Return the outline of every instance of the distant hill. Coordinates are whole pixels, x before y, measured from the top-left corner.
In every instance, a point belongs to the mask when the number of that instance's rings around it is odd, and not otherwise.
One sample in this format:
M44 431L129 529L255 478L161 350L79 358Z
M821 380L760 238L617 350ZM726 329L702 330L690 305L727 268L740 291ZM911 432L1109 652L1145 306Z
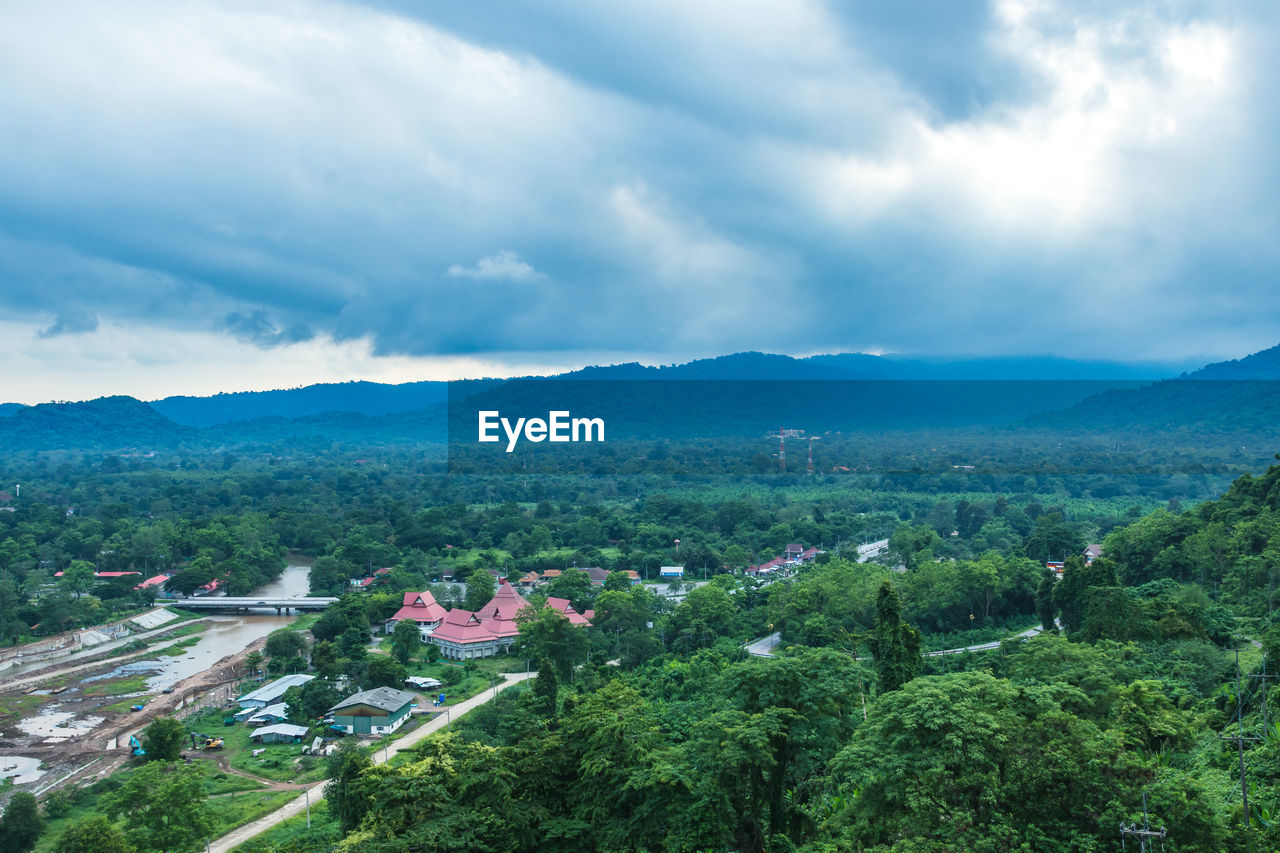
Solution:
M1209 364L1180 378L1195 380L1205 380L1268 381L1280 380L1280 344L1237 360Z
M176 396L154 401L150 404L156 411L179 424L200 428L272 417L294 419L330 412L350 412L373 416L424 409L445 400L448 386L446 382L427 381L393 384L356 381L354 382L310 385L300 388L258 392L223 393L208 397Z
M1175 376L1185 366L1168 363L1132 363L1092 360L1080 360L1048 356L997 357L969 359L929 359L904 356L877 356L855 353L819 355L803 359L805 363L838 369L849 374L847 378L921 380L1090 380L1114 380L1133 381L1161 379Z
M0 403L0 417L11 415L28 407L23 404L17 403Z
M197 438L196 430L178 424L160 414L146 404L131 397L113 396L84 402L43 404L25 407L0 420L0 446L9 449L50 449L94 447L108 449L168 447Z
M1029 420L1033 425L1049 424L1072 429L1142 430L1151 431L1179 429L1206 432L1250 432L1273 436L1280 419L1280 349L1279 345L1239 359L1211 364L1190 373L1134 389L1106 390L1061 411Z

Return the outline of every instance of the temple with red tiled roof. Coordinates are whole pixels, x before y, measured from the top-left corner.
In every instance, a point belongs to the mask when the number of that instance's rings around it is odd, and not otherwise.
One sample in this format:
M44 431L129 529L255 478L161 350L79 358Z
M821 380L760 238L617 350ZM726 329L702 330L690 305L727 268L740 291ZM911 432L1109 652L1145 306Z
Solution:
M385 624L384 628L387 635L392 632L397 622L404 620L414 621L421 631L428 632L438 627L447 613L428 590L421 592L404 592L402 606Z
M492 656L511 647L519 633L516 616L530 604L505 580L488 603L474 612L456 608L446 613L441 624L423 639L439 647L442 658L458 660ZM567 599L549 598L546 605L564 614L572 625L583 627L590 626L589 620L574 610Z

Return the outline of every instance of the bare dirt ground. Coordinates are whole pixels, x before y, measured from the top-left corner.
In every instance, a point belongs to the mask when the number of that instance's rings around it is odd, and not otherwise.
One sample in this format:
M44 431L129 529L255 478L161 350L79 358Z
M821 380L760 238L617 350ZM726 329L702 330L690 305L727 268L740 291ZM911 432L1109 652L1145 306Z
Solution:
M151 655L168 643L158 643L140 653L125 655L106 653L103 658L62 668L55 664L0 684L0 706L7 712L0 716L0 755L20 755L41 758L46 771L39 781L22 787L40 795L72 782L83 785L107 776L130 758L129 735L137 733L158 716L171 714L182 707L222 698L221 694L243 674L243 657L265 644L264 637L238 653L221 658L209 668L176 684L170 694L138 694L138 701L145 701L142 711L113 709L137 693L112 693L111 684L126 681L127 677L99 680L90 687L82 679L110 672L128 660ZM42 728L38 734L22 730L18 723L53 713L67 715L72 728L60 732L56 726ZM68 688L59 694L50 694L43 685L64 685ZM39 693L28 693L34 686Z

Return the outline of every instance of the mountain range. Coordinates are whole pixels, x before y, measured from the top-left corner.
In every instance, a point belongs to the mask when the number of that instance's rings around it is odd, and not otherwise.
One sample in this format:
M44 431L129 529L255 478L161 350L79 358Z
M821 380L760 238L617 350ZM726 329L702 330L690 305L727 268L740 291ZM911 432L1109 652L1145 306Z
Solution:
M1135 364L1042 357L935 360L846 353L796 358L752 351L657 368L633 363L589 367L552 377L390 384L367 382L333 383L270 391L225 393L208 397L176 396L144 403L129 397L109 397L80 403L0 404L0 445L13 449L162 447L312 440L388 442L443 440L448 400L540 403L548 388L575 388L573 400L606 408L615 417L639 410L650 413L635 426L636 434L671 434L675 423L691 434L752 433L776 426L779 409L804 414L813 424L854 430L1008 424L1071 429L1171 428L1212 422L1216 428L1257 429L1275 423L1280 403L1270 380L1280 379L1279 346L1249 356L1178 373L1177 365ZM796 382L780 394L749 382ZM618 383L615 389L600 388L599 382ZM829 382L846 382L839 391Z

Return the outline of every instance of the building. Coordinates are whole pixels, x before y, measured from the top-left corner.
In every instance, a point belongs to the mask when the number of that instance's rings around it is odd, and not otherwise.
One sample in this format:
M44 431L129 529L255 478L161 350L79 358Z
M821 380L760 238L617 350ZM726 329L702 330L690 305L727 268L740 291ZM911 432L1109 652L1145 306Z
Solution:
M238 721L243 713L249 712L249 716L244 720L249 726L254 727L286 722L288 718L287 705L283 702L279 702L260 709L246 709L235 716Z
M509 583L503 582L492 599L483 607L474 612L456 608L447 613L441 625L430 634L429 641L438 647L443 658L455 660L489 657L508 650L518 636L520 630L515 617L529 605ZM560 612L575 626L588 626L589 618L576 612L567 599L551 597L545 605Z
M417 623L419 630L425 634L435 630L442 622L446 612L429 591L404 593L402 607L384 624L385 633L390 634L398 621L411 620Z
M1088 544L1084 550L1083 554L1086 564L1090 564L1103 553L1101 544Z
M308 727L281 723L263 727L253 732L250 736L252 740L265 744L272 743L300 743L308 731Z
M414 694L388 687L381 687L357 693L331 707L327 713L334 719L333 725L341 728L348 733L360 735L384 735L396 731L409 717L417 698Z
M589 567L582 570L588 575L591 585L598 587L602 587L610 572L598 567Z
M267 684L237 699L242 709L253 708L262 709L279 702L290 687L302 685L316 677L312 675L299 673L285 676Z
M659 570L659 577L665 579L674 579L678 580L683 579L684 573L684 566L662 566Z

